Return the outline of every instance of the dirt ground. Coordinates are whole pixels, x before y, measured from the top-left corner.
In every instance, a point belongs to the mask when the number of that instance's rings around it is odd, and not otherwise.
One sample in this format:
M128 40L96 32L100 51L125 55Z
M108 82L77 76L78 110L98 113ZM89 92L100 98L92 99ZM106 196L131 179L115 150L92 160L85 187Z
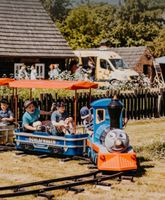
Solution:
M128 199L143 200L165 200L165 162L164 158L165 126L165 118L161 118L159 119L152 119L136 121L129 121L126 127L126 131L128 134L132 145L137 151L137 156L140 163L138 170L137 177L134 178L134 182L126 181L119 183L115 181L109 181L112 185L112 187L108 189L90 185L82 186L85 190L84 192L77 194L61 190L53 192L56 200L109 200L107 199L116 200L124 200ZM0 154L0 186L36 181L45 179L61 177L83 173L91 171L86 165L79 165L77 161L61 162L61 159L57 158L39 158L38 156L30 155L23 156L21 155L17 155L16 152L5 152ZM42 197L27 196L25 197L9 198L15 200L38 200L45 199ZM162 154L159 156L159 151Z

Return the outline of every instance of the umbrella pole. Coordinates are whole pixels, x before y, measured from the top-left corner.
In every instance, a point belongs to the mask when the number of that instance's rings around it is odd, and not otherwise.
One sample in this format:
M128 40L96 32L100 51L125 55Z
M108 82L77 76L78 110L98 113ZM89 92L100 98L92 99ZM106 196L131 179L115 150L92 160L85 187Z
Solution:
M75 90L74 104L74 123L75 135L76 133L76 129L77 115L77 90Z
M17 87L15 90L15 96L14 94L15 100L15 120L17 123L18 119L18 102L17 91Z
M89 101L91 104L91 89L90 87L89 94Z

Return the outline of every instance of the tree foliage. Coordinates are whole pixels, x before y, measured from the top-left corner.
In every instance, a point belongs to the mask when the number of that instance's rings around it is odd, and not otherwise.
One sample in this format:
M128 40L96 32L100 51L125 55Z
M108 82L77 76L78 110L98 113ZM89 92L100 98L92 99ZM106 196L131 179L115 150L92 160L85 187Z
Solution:
M41 0L41 1L43 4L45 8L50 15L54 21L59 21L61 22L67 17L68 13L71 9L72 8L75 1L76 0Z
M103 16L103 12L107 14L107 18L109 18L109 22L112 18L112 8L109 4L109 7L102 5L104 6L97 6L99 5L94 6L90 6L84 5L86 6L81 6L72 10L69 14L65 21L61 24L59 24L59 27L63 34L66 38L69 43L72 47L73 48L79 48L77 47L86 48L98 46L99 43L102 38L102 37L106 24L102 23L102 20L105 20L106 16Z
M123 21L127 21L132 24L139 24L137 23L142 22L145 24L153 23L158 25L162 25L160 24L165 20L162 18L163 10L163 5L158 5L160 4L160 0L124 0L125 3L119 7L118 14L119 19Z
M83 4L73 7L74 0L67 0L45 0L44 2L51 15L62 33L72 48L82 48L97 47L102 39L108 39L110 45L113 47L134 46L149 45L154 54L158 56L165 55L164 45L165 37L164 31L165 19L165 4L164 0L123 0L121 4L113 6L107 3L103 3L97 4L92 1L86 0L82 1Z
M54 20L57 20L62 21L67 17L68 13L72 7L72 2L69 0L54 0L52 4L51 10L51 14L54 18Z
M149 48L150 48L153 53L155 57L165 56L165 28L163 28L159 33L159 34L153 41L148 43Z

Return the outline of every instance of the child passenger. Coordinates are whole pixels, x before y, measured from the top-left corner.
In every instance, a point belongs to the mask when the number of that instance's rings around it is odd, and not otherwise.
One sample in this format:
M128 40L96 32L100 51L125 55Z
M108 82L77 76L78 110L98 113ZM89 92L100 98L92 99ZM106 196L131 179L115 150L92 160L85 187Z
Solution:
M9 108L9 104L8 100L3 98L0 102L1 107L0 114L0 122L2 122L7 125L12 123L14 120L14 116L12 112Z
M65 103L63 102L57 102L56 105L57 110L54 111L51 116L51 121L54 127L54 134L60 135L64 135L65 134L70 133L74 134L73 122L73 118L68 116L68 114L65 110Z
M42 123L39 120L40 115L49 115L52 113L50 112L49 112L41 110L38 109L35 104L34 101L28 100L26 100L24 104L24 107L26 111L23 115L22 120L22 125L25 130L25 131L29 132L38 131L36 130L40 131L42 127L41 128Z
M83 121L83 125L85 129L85 131L91 135L93 134L93 124L94 118L92 114L91 113L90 109L87 109L89 108L85 106L81 108L80 112L81 118Z

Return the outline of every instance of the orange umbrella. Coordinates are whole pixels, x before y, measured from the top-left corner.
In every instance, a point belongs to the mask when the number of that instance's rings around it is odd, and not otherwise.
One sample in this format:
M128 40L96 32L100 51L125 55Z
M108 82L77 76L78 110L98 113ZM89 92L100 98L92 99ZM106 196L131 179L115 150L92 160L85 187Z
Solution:
M84 81L75 81L57 80L16 80L14 81L9 83L9 86L13 88L44 88L61 89L66 89L73 90L86 89L97 88L98 86L98 84L96 83Z
M3 85L10 85L8 84L16 79L6 78L0 78L0 83L1 87Z
M82 89L88 89L97 88L98 86L98 84L96 83L85 81L76 81L58 80L16 80L14 81L9 83L9 86L12 88L16 88L17 91L17 88L30 88L28 89L36 88L40 88L44 89L45 88L58 89L62 89L75 90L74 109L75 107L75 130L76 128L76 109L77 95L76 91ZM17 105L16 106L17 108Z

